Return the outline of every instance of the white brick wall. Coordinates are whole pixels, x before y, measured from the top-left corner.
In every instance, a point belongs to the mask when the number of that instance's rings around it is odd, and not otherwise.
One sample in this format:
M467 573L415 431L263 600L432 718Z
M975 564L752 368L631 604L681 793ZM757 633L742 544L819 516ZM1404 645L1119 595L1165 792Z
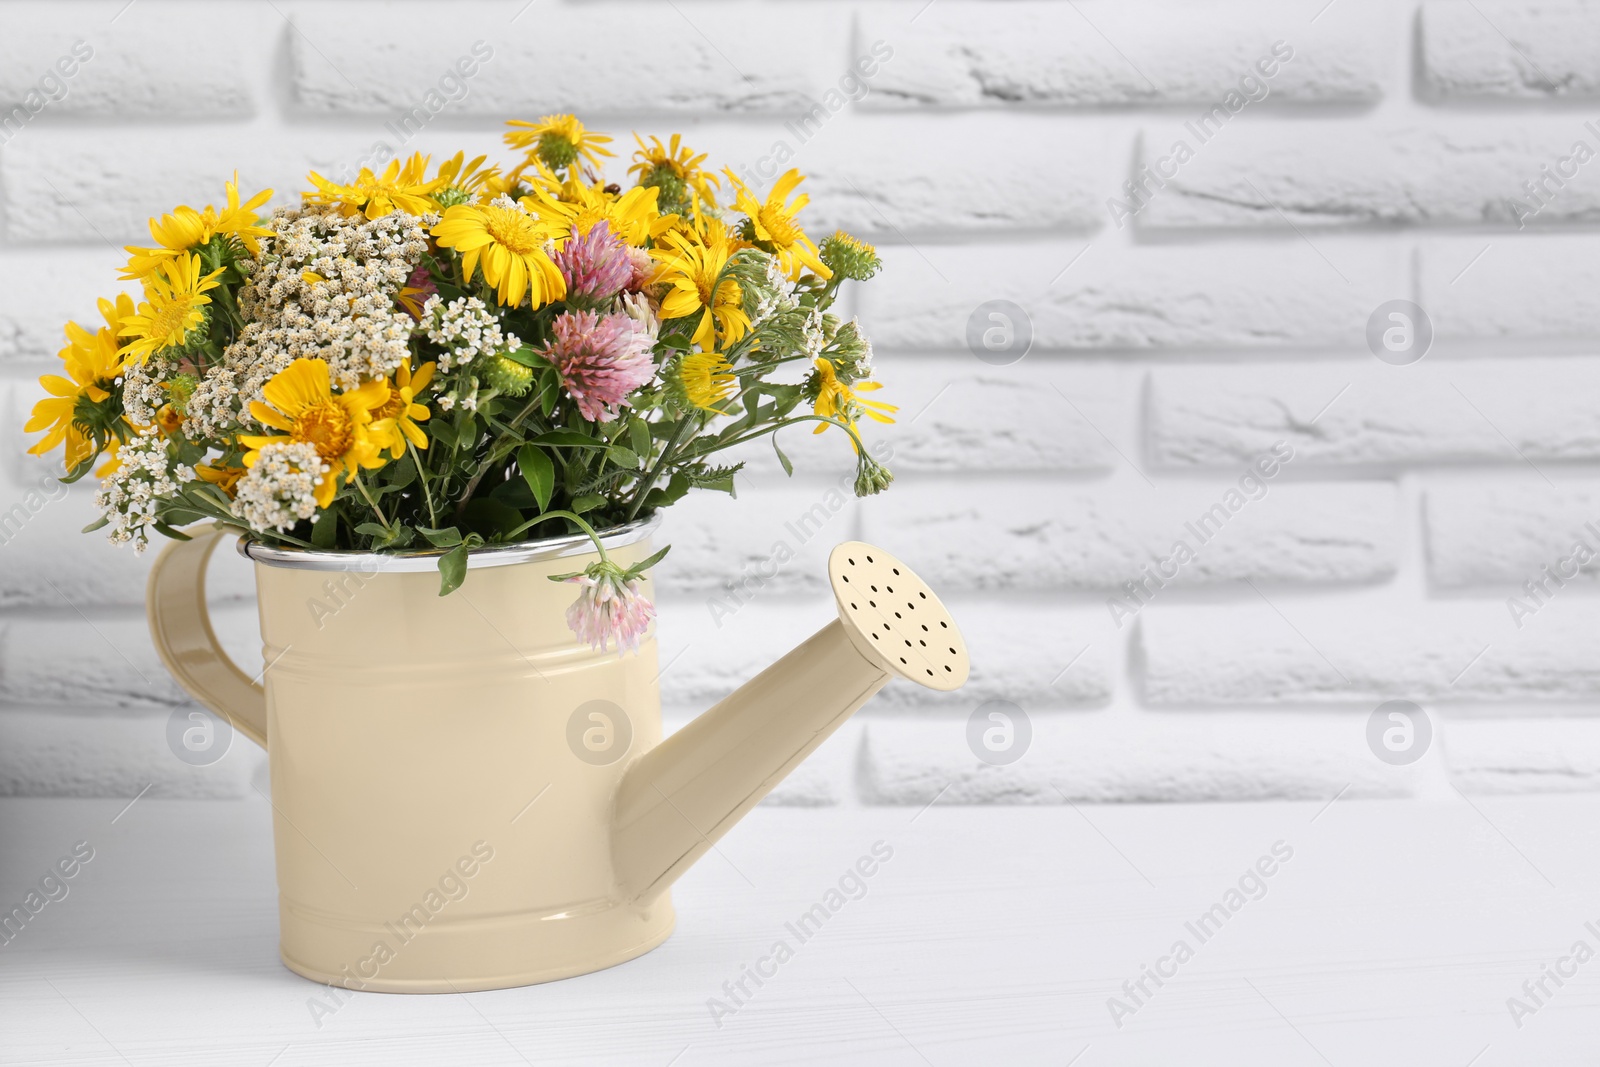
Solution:
M651 4L636 0L457 3L441 37L413 33L421 2L261 3L106 2L0 3L0 102L23 99L80 40L93 48L49 104L0 147L0 513L20 503L31 516L0 548L0 793L241 795L261 767L244 741L218 766L195 771L167 755L161 732L181 698L154 660L139 608L148 564L74 532L92 517L87 485L28 503L44 467L22 457L20 425L67 316L87 317L150 213L215 200L231 171L290 202L307 168L356 167L461 59L473 56L467 90L403 144L405 151L494 150L501 118L569 109L617 136L675 132L757 182L783 153L812 175L812 229L845 225L879 242L888 268L857 299L900 422L877 433L901 479L886 497L827 504L851 462L842 437L794 432L784 443L802 473L786 480L769 447L751 447L739 499L700 497L669 516L675 551L661 569L663 693L672 725L717 699L830 617L821 561L834 541L879 539L944 589L975 654L972 684L956 695L893 686L774 796L791 804L1043 803L1580 789L1600 787L1600 415L1600 132L1600 4L1474 0L1200 3L1092 0L792 0ZM1365 740L1369 714L1390 698L1420 702L1434 726L1431 750L1407 768L1379 762ZM1368 351L1369 317L1397 297L1423 305L1436 339L1422 362L1392 367ZM1026 309L1034 347L1009 367L979 362L965 342L969 315L996 298ZM1032 732L1027 754L1005 767L979 761L968 743L968 717L986 700L1020 706ZM256 661L247 569L226 558L218 578L219 626L241 660ZM849 64L876 46L893 54L858 82ZM1251 465L1281 444L1293 453L1258 483ZM841 92L855 100L803 125L801 113ZM1221 507L1217 528L1199 538L1189 524Z

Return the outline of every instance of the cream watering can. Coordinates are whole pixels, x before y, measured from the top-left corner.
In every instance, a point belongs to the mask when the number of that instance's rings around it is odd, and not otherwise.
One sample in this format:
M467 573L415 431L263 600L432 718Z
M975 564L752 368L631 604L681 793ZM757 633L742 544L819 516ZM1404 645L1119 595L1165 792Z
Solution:
M669 886L894 675L940 690L958 689L968 677L968 656L954 622L932 591L898 560L864 542L841 543L828 560L838 618L663 742L654 628L634 656L597 652L578 642L563 620L575 589L548 576L582 568L598 558L586 537L478 550L459 591L441 598L434 556L295 551L242 542L239 550L255 561L265 672L259 685L221 652L204 605L204 569L223 532L201 528L164 549L150 577L148 607L152 636L165 663L190 695L269 751L283 961L304 977L354 989L399 992L456 992L510 987L579 975L631 960L663 942L673 929ZM653 520L602 534L608 554L624 567L649 556Z

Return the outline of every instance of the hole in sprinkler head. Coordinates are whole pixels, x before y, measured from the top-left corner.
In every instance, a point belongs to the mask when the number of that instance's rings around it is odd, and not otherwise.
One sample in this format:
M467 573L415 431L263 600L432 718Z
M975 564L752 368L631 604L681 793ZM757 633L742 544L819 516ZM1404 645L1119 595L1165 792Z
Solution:
M887 592L892 593L894 592L892 586L886 586L886 588Z
M907 663L906 659L904 657L900 657L900 661L903 665Z
M933 674L933 672L930 669L925 672L930 676L934 675Z
M866 558L867 562L870 563L874 562L872 557L869 554Z
M926 599L927 593L919 591L919 598Z
M874 631L871 635L872 639L877 640L878 636Z
M869 600L869 605L876 608L876 604L874 600Z
M949 650L952 655L958 655L957 651L952 646Z
M911 647L911 643L909 640L905 640L904 642L907 647Z
M887 631L891 629L890 624L884 622L883 628Z
M944 667L944 671L953 673L951 667L947 665Z
M919 644L923 646L924 647L926 647L926 641L924 640L920 640L919 638Z
M948 624L946 622L942 621L940 623L941 628L948 628Z
M900 612L897 611L894 613L898 619L903 617Z
M851 604L851 608L854 609L858 610L858 607L856 603L852 602Z
M848 575L842 575L842 580L848 584L849 581Z
M898 576L900 573L897 568L892 568L893 573Z
M928 626L924 624L920 627L926 632L929 630Z
M853 558L848 558L848 563L853 566L855 562Z
M877 592L879 588L875 585L871 585L870 587L872 591Z

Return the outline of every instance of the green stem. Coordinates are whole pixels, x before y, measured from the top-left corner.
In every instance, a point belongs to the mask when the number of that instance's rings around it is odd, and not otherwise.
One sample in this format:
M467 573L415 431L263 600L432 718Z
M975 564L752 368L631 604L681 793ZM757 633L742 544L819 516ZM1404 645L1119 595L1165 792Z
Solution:
M418 471L418 475L429 516L430 527L437 528L438 524L433 500L428 481L428 475L427 470L413 443L408 439L406 443L409 452Z
M593 542L603 562L609 562L608 556L598 535L589 523L573 512L558 509L545 512L524 523L510 532L506 536L508 540L551 518L566 518L575 523Z
M350 479L356 486L362 496L372 508L380 523L389 537L394 537L394 531L378 504L369 493L358 473L354 478Z
M636 516L649 490L667 463L671 452L692 416L686 414L675 425L656 462L646 473L634 490L625 521L632 521Z
M762 428L717 444L712 447L690 453L690 457L696 459L776 431L789 425L801 422L816 421L838 426L845 430L855 444L859 455L864 447L855 428L846 422L834 418L815 415L803 415L782 420L770 426Z
M454 512L457 518L463 514L472 494L494 464L504 459L504 455L497 457L496 453L500 447L518 426L536 408L540 395L536 393L513 418L502 433L491 445L483 462L471 478L455 505Z

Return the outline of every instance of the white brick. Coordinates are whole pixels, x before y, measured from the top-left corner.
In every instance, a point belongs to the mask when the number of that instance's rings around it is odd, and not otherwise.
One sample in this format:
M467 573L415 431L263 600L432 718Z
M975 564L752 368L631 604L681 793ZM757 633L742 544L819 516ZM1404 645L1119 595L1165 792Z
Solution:
M966 351L968 321L983 302L1002 298L1020 304L1032 323L1034 349L1144 349L1183 346L1259 348L1293 346L1363 346L1367 320L1375 306L1405 291L1400 251L1360 242L1319 238L1315 249L1304 243L1239 246L1120 247L1049 242L1003 246L884 248L885 272L861 291L862 320L882 347Z
M1600 722L1591 719L1567 718L1548 720L1525 717L1513 719L1451 721L1445 733L1444 759L1456 788L1471 793L1559 792L1600 789Z
M1600 333L1600 304L1591 297L1600 283L1600 234L1438 239L1421 247L1417 302L1430 314L1438 339L1576 338L1592 351L1593 338Z
M1580 540L1589 547L1580 557L1600 552L1600 483L1559 481L1554 487L1531 475L1519 483L1483 485L1480 478L1471 484L1449 484L1430 487L1426 494L1426 532L1430 581L1445 587L1501 586L1505 595L1519 595L1523 583L1531 579L1558 588L1542 571L1548 565L1561 581L1576 579L1585 586L1600 578L1600 558L1580 566L1581 558L1572 558Z
M832 129L822 130L798 162L813 202L802 218L818 237L838 227L876 241L895 242L932 235L945 240L956 234L996 231L1096 230L1104 221L1103 192L1111 176L1106 165L1113 146L1106 131L1078 132L1054 119L1010 122L998 128L993 115L865 117L835 135ZM930 145L985 146L939 152L938 164L930 165Z
M1395 698L1444 701L1593 700L1600 695L1600 669L1595 662L1592 634L1600 623L1600 605L1573 598L1554 601L1541 611L1537 622L1519 631L1503 603L1492 601L1405 604L1374 594L1311 601L1277 592L1269 600L1231 606L1152 606L1141 615L1141 642L1146 663L1145 696L1157 705L1268 705L1285 702L1369 704Z
M1434 98L1492 98L1541 101L1559 97L1591 97L1600 91L1600 10L1583 2L1527 4L1485 0L1473 3L1431 1L1423 4L1420 12L1421 84L1426 94Z
M1363 743L1363 722L1350 715L1289 722L1267 720L1260 716L1141 713L1043 713L1029 714L1032 736L1027 752L1014 764L994 767L978 761L967 745L966 718L942 717L936 720L871 720L863 747L862 792L867 803L925 805L937 799L940 804L1063 804L1067 802L1194 801L1264 799L1320 799L1410 795L1418 780L1415 768L1388 766L1374 759Z
M1264 2L1197 7L1183 4L1079 5L1048 2L988 3L944 2L920 11L919 3L871 5L860 10L857 37L859 49L881 38L895 49L877 77L867 106L916 105L963 107L1024 104L1089 106L1152 103L1213 103L1222 100L1281 39L1294 47L1293 58L1272 78L1273 89L1289 100L1320 103L1371 101L1380 97L1387 74L1381 57L1394 50L1377 42L1397 40L1402 30L1395 20L1329 12L1311 30L1300 12Z
M143 613L96 616L65 608L45 618L9 618L0 623L0 704L12 704L99 708L122 707L171 707L189 702L187 697L162 666L151 641ZM253 609L241 605L212 612L212 622L229 649L235 649L249 641L258 626ZM240 662L243 669L253 674L261 670L260 655Z
M71 318L94 329L103 323L96 308L96 297L114 295L122 288L115 275L127 257L121 250L102 245L80 250L33 251L0 253L0 287L8 296L0 306L0 361L39 361L55 373L55 356L65 344L64 323Z
M1572 154L1575 140L1586 141L1592 153L1600 144L1600 138L1582 125L1581 116L1525 122L1450 119L1383 127L1366 118L1331 122L1235 124L1202 145L1189 131L1152 129L1143 136L1142 162L1153 167L1172 152L1175 137L1195 147L1195 154L1136 216L1138 225L1152 229L1222 227L1290 228L1500 222L1545 225L1592 221L1600 215L1600 178L1582 171L1562 188L1549 185L1544 206L1521 186L1542 179L1541 169Z
M367 138L356 135L303 134L281 139L231 127L206 127L193 149L174 153L171 142L142 131L100 133L92 140L61 129L35 131L28 153L0 152L0 173L6 196L6 236L13 242L73 241L98 245L149 244L148 220L184 203L197 208L225 204L225 184L238 170L243 199L269 188L275 190L274 204L296 204L300 190L310 188L305 174L315 166L334 170L337 164L359 159ZM118 284L115 271L103 275L99 287L111 292Z
M208 767L193 767L177 759L166 744L167 711L155 710L117 715L19 709L0 711L0 796L61 796L133 798L149 787L146 797L216 798L249 796L251 780L265 760L265 752L235 733L226 754Z
M809 481L805 484L765 484L759 489L743 489L737 499L720 492L696 491L666 511L658 541L672 544L672 551L656 569L656 578L665 592L690 595L708 615L734 612L746 598L776 594L828 594L827 557L834 545L855 536L858 503L851 490L851 477L843 477L840 485Z
M239 3L211 4L201 18L189 4L146 1L119 13L120 3L40 5L7 2L3 11L7 31L0 38L0 98L8 108L24 101L28 92L56 88L46 75L76 68L71 77L61 78L66 92L48 103L32 122L43 122L60 113L150 117L245 116L255 111L255 82L265 76L272 52L271 39L285 31L281 19L267 7ZM82 42L91 53L87 60L57 68L57 60L72 53L74 42ZM8 152L24 150L35 131L26 128Z
M1389 464L1473 461L1519 464L1600 457L1590 398L1600 386L1600 359L1531 357L1505 361L1428 359L1398 368L1371 359L1278 366L1257 365L1161 367L1151 373L1150 406L1150 454L1156 465L1235 467L1283 439L1296 449L1291 467L1337 464Z
M553 112L634 112L801 111L847 72L848 27L841 14L821 9L763 19L754 10L737 13L719 3L684 3L668 9L641 3L543 5L523 13L496 3L460 3L449 8L453 31L443 35L415 32L439 16L437 5L416 0L296 6L292 15L298 30L291 38L296 102L312 112L388 114L419 107L429 91L446 96L440 81L478 40L494 50L467 81L470 93L447 107L462 114L533 118Z
M911 485L867 502L863 510L865 539L892 548L935 587L1019 590L1110 588L1141 579L1143 568L1172 556L1181 541L1196 557L1177 568L1176 584L1209 584L1250 579L1272 582L1323 583L1385 580L1394 573L1396 546L1396 498L1391 483L1291 484L1252 477L1254 500L1234 480L1153 488L1142 483L1078 491L1059 485Z
M870 707L969 708L986 699L1005 699L1030 705L1061 706L1101 703L1110 698L1113 641L1102 637L1106 625L1099 609L1062 609L1031 604L948 603L971 653L974 671L965 689L944 695L896 679L874 699ZM770 597L756 599L717 626L686 602L663 598L659 627L662 694L665 705L700 710L715 703L810 636L838 614L831 600L783 601Z
M1140 378L1129 368L1107 364L1026 359L1007 367L986 366L969 355L919 356L891 353L875 359L875 378L885 387L868 398L898 406L893 425L863 421L858 429L872 454L898 474L973 471L1107 471L1122 462L1107 437L1134 420ZM799 477L813 475L852 484L856 460L843 432L833 428L817 436L805 422L782 432L779 441ZM762 439L727 453L749 464L742 477L763 485L785 479L769 440Z

